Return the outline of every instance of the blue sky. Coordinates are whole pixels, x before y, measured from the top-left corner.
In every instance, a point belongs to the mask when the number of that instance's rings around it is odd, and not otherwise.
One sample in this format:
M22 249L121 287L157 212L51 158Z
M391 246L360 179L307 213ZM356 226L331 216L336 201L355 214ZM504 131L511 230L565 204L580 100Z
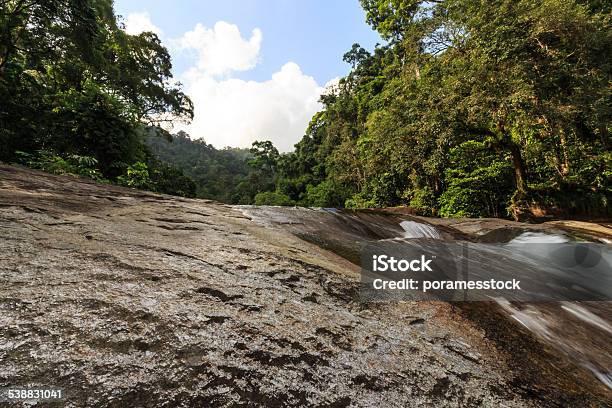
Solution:
M136 12L148 12L153 23L163 30L164 36L170 38L178 38L199 23L211 28L219 20L237 25L244 36L256 28L261 29L263 34L261 62L254 70L242 73L238 76L244 79L265 80L287 61L294 61L301 67L303 72L314 77L321 84L332 78L345 75L350 67L342 61L342 55L356 42L369 49L382 40L365 22L365 13L356 0L177 0L171 6L168 1L154 0L115 0L115 8L117 13L123 16ZM186 69L189 63L179 56L175 56L174 62L177 73Z
M195 103L195 119L189 126L178 125L176 129L186 130L195 138L202 138L218 147L229 146L248 147L253 140L272 140L282 151L288 151L301 138L310 118L321 107L316 100L329 80L348 74L349 66L342 61L342 56L356 41L369 50L381 39L365 22L365 15L357 0L178 0L171 4L166 0L115 0L115 12L125 18L127 31L134 34L146 29L156 31L172 54L175 77L182 82Z

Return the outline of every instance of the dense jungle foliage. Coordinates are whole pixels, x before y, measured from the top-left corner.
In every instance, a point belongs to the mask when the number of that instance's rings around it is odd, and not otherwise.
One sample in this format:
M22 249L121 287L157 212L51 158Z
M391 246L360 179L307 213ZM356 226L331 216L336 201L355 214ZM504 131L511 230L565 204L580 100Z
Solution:
M274 193L259 201L274 204L285 202L315 206L378 207L408 205L425 215L521 217L528 213L605 215L610 213L612 162L610 147L612 32L610 28L611 3L602 1L544 0L450 0L428 1L404 0L361 0L369 22L388 42L371 53L356 44L343 57L353 68L333 93L322 96L324 110L316 114L294 152L278 158Z
M151 155L143 140L149 126L157 127L169 120L190 120L193 114L192 101L176 86L171 84L171 61L168 53L154 33L145 33L135 36L126 34L114 14L112 0L48 0L44 1L0 0L0 161L20 163L58 173L78 174L102 181L111 181L133 187L188 196L195 195L195 185L176 168L162 163Z
M362 208L408 205L423 215L521 218L534 215L610 215L612 165L610 130L612 106L610 69L612 58L611 2L598 0L361 0L368 22L386 41L371 52L356 44L342 57L351 67L350 73L321 98L323 110L315 114L293 153L282 154L269 142L256 142L251 149L216 149L183 133L171 136L161 128L166 121L189 121L193 115L192 103L172 79L170 56L155 34L126 35L113 11L112 0L0 0L0 161L21 163L58 173L71 173L133 187L180 195L205 197L232 203Z
M252 156L248 149L228 148L218 150L201 139L193 140L184 132L179 132L170 140L151 134L146 141L154 155L167 163L171 163L182 171L195 182L196 188L195 192L196 196L235 204L250 204L254 202L254 197L258 190L275 188L271 179L261 186L257 183L255 171L248 164Z

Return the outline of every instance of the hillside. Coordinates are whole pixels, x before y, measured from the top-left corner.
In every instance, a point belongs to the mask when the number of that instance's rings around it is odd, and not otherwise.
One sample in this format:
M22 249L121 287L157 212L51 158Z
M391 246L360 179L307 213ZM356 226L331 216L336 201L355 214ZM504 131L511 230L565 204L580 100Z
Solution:
M176 167L195 182L197 197L211 199L227 203L235 203L246 204L251 203L256 191L252 192L252 186L249 179L250 168L247 163L250 157L248 149L229 148L223 149L217 149L201 140L191 140L188 135L179 132L169 141L162 137L150 135L146 138L146 143L152 153L162 161Z

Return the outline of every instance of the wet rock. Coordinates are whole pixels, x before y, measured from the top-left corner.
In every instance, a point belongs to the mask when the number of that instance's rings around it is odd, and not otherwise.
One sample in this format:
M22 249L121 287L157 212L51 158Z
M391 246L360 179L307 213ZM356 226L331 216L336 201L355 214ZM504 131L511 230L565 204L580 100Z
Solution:
M289 232L265 227L239 209L203 200L189 200L104 185L7 166L0 166L0 281L0 386L45 386L65 389L67 407L229 406L516 406L556 406L554 398L540 395L527 381L517 384L517 369L509 365L508 356L478 327L449 304L429 302L371 305L359 303L357 269L343 258L300 239ZM602 405L602 396L584 390L568 390L566 401L577 401L576 393L581 394L580 405ZM368 232L365 224L350 233ZM381 229L369 232L382 235Z

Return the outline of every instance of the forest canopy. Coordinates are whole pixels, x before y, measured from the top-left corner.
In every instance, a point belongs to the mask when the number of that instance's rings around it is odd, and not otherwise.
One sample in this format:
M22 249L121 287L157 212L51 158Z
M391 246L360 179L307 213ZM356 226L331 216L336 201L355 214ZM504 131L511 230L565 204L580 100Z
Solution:
M152 156L144 143L144 136L150 126L158 128L166 121L189 121L193 115L192 103L177 85L172 85L172 66L168 52L154 33L146 32L139 35L127 35L114 13L112 0L52 0L42 1L2 0L0 10L0 161L19 162L58 173L74 173L100 180L113 181L130 186L183 195L193 195L195 186L177 170L160 162Z
M598 1L534 0L502 0L492 1L458 0L421 1L409 0L361 0L368 22L388 43L369 52L356 43L343 57L353 67L332 94L322 96L323 110L315 115L295 151L278 159L275 192L300 205L362 207L410 206L425 215L482 217L488 216L521 218L535 212L554 214L609 214L612 176L610 141L611 90L610 73L612 39L610 3Z
M293 153L281 154L269 141L254 142L252 149L217 149L182 132L173 136L163 130L165 122L188 121L193 117L193 104L173 79L170 56L155 33L127 34L114 14L112 0L52 0L41 2L2 0L0 11L0 161L23 163L49 171L74 173L105 181L179 195L205 197L231 203L361 208L408 206L423 215L526 218L535 215L571 216L578 215L603 216L610 214L612 159L610 144L612 34L610 2L595 0L361 0L368 22L386 42L370 51L355 43L342 58L352 68L333 90L321 96L322 110L315 114Z

